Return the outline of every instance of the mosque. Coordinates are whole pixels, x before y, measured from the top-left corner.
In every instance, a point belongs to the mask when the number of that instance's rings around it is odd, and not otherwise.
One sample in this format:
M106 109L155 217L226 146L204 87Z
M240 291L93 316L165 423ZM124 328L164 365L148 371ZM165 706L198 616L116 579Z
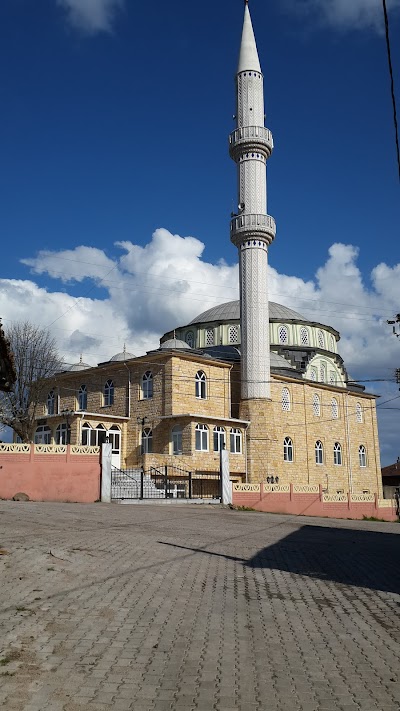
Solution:
M350 378L338 350L340 335L333 327L308 320L300 313L268 300L268 253L276 232L275 220L267 212L266 163L273 150L273 135L264 125L264 97L262 73L249 8L246 2L236 82L236 127L229 137L229 150L238 174L238 211L230 221L230 237L239 254L240 300L213 307L161 337L159 348L137 358L125 350L93 368L81 361L49 380L47 396L39 406L35 443L97 446L107 439L112 443L113 463L117 468L174 466L198 473L218 472L220 448L228 449L231 479L240 482L278 482L297 485L322 485L325 490L345 494L382 494L375 397Z

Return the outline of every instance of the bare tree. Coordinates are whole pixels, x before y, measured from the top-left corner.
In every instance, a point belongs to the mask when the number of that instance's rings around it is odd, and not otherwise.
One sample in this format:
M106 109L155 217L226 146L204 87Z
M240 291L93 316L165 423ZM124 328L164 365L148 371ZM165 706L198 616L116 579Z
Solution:
M47 330L39 328L30 322L26 321L16 323L7 329L6 336L10 343L10 348L13 354L17 379L11 391L0 393L0 423L11 427L23 442L31 442L35 433L38 404L43 398L50 386L44 381L63 369L63 362L58 353L55 341Z

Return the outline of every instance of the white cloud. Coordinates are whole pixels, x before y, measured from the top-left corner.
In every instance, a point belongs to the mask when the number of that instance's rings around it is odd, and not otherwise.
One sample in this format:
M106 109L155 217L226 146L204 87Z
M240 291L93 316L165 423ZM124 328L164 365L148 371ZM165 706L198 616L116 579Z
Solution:
M0 311L6 327L9 320L30 319L43 327L55 322L51 329L67 362L77 362L82 351L85 360L92 364L106 360L125 346L137 356L158 346L159 338L164 332L187 323L199 313L214 305L238 298L238 265L228 265L222 260L214 264L203 260L204 244L195 238L173 235L165 229L158 229L144 247L128 242L116 243L122 256L112 260L100 249L82 246L59 252L40 251L36 257L22 260L31 268L33 274L45 274L64 285L89 279L85 297L79 299L61 290L49 291L28 280L0 280ZM309 319L331 325L342 333L339 350L351 375L356 378L393 380L395 368L400 366L400 340L394 337L386 321L399 311L400 297L400 265L377 264L365 281L357 264L358 250L355 246L336 243L330 247L326 262L318 269L314 280L307 281L269 269L269 287L270 299L291 307ZM384 410L381 421L381 441L386 463L399 454L395 452L396 440L393 434L400 426L399 411ZM393 383L367 383L368 390L383 394L381 400L399 395L397 386ZM95 298L97 285L103 287L107 293L106 298Z
M117 11L123 7L124 0L56 0L58 5L65 9L69 23L74 27L84 32L91 34L103 31L108 32L112 31L112 24Z
M322 23L334 27L344 29L360 29L371 28L375 30L381 30L383 27L383 12L381 0L299 0L286 0L286 4L292 12L299 14L307 14L312 17L314 17ZM400 6L400 0L387 0L387 7L389 12L399 10Z

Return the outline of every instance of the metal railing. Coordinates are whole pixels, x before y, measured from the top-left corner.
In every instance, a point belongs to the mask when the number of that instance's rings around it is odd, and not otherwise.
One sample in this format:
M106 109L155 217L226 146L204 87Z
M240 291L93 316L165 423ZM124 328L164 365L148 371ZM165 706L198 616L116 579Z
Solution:
M166 466L158 468L151 467L147 470L139 469L132 469L120 470L112 467L111 478L111 496L112 500L155 499L221 499L221 476L217 473L195 473L173 466Z

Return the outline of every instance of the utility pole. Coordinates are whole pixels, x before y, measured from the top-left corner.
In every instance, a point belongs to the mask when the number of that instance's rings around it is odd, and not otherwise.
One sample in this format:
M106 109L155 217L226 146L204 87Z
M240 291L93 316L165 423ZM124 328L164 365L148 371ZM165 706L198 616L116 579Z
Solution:
M393 333L396 337L400 337L400 313L395 316L393 320L387 320L387 323L393 327Z

